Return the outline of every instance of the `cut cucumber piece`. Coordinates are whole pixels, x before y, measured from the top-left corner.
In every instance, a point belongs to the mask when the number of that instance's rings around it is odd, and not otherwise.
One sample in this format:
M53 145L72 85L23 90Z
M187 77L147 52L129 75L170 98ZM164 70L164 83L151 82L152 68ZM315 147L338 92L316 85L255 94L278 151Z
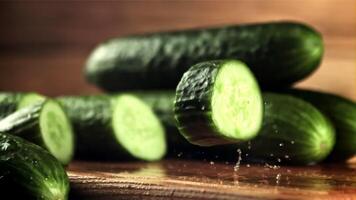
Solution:
M245 144L237 147L241 149L244 154L248 154L247 159L255 160L268 161L277 163L306 164L314 164L326 158L332 150L335 142L335 136L334 129L330 121L316 108L311 104L301 99L288 95L269 93L263 93L264 103L264 118L262 128L257 137Z
M149 107L133 96L126 95L122 95L114 98L115 106L113 112L113 117L112 122L116 138L127 151L135 157L146 160L158 160L165 154L166 146L164 138L164 131L159 121Z
M185 150L192 149L193 146L198 147L190 143L181 135L177 127L176 121L174 117L174 113L173 108L174 110L175 91L147 91L133 92L132 94L136 96L146 103L149 107L150 106L163 125L165 129L167 142L168 146L168 152L167 152L169 156L176 156Z
M49 200L65 200L68 198L69 186L69 181L66 172L60 163L51 155L45 150L36 145L26 141L18 137L1 133L0 136L0 191L2 197L13 199L26 199Z
M45 97L41 95L34 93L18 93L4 92L0 92L0 119L3 118L21 108L36 103L45 99Z
M31 105L18 110L0 121L0 132L4 132L13 134L22 137L43 147L46 149L63 164L68 164L71 160L73 156L74 148L73 134L71 125L61 106L55 100L48 99L39 103L35 103Z
M226 26L211 28L201 28L197 29L137 35L111 39L99 45L88 58L85 70L85 75L88 81L108 91L165 89L175 89L183 74L191 65L209 60L226 59L235 59L243 61L255 75L262 88L283 88L310 75L319 66L324 50L322 36L315 30L307 25L301 23L280 21L282 22L275 22Z
M259 87L253 75L246 65L239 61L231 60L223 60L219 61L210 61L197 64L191 67L184 75L177 88L174 108L175 116L177 120L179 129L186 139L194 144L202 146L209 146L247 141L255 137L261 126L263 113L262 99Z
M308 90L295 89L293 90L289 90L288 93L301 98L311 103L325 114L332 122L336 130L336 143L334 149L329 157L331 161L332 160L345 160L352 157L356 155L356 103L348 99L335 95L323 92L314 91Z
M105 96L95 96L61 97L59 100L65 108L73 124L77 138L77 152L78 158L87 159L105 159L109 160L118 159L125 159L134 158L149 161L159 160L165 155L166 149L165 137L163 128L157 117L154 114L151 108L134 96L127 94L120 94L113 97Z

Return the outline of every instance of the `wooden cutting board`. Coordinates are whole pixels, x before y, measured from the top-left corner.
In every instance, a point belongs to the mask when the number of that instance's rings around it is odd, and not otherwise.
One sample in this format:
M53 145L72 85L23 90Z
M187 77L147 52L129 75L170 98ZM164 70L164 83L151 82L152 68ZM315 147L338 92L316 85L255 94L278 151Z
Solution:
M68 171L71 182L71 199L109 199L195 199L309 199L326 199L349 200L356 199L356 165L322 165L306 167L282 167L266 165L242 165L234 170L234 164L218 163L207 161L173 160L167 160L154 163L135 162L113 163L87 162L75 162L69 166Z

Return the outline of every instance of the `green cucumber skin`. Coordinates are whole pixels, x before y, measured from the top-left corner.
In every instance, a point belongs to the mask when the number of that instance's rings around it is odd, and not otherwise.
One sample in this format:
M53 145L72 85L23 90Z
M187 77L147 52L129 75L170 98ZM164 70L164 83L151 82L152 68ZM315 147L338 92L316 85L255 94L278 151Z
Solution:
M18 104L20 101L23 95L19 93L1 92L0 93L0 119L1 119L16 111L18 108Z
M45 150L36 145L26 141L18 137L1 133L0 134L0 192L2 197L11 197L11 199L21 199L52 200L54 199L63 200L67 199L69 188L69 181L66 172L60 163L51 155ZM56 191L58 194L54 194L50 191Z
M40 138L39 121L40 113L45 101L43 101L18 110L8 115L0 121L0 133L4 133L4 132L21 137L40 146L44 147L44 142L41 136Z
M220 61L210 61L199 63L193 66L187 71L177 87L174 105L174 110L175 118L177 122L177 126L182 135L191 143L201 146L210 146L233 143L237 142L219 133L218 129L213 122L211 112L211 101L213 90L212 90L215 79L220 67L227 61L222 60Z
M256 24L228 26L224 27L157 33L118 38L112 39L98 46L88 59L85 70L85 75L90 82L108 91L115 91L133 89L174 89L177 85L185 71L194 64L208 60L229 59L237 59L245 63L251 68L262 88L278 88L285 87L306 77L318 67L323 53L323 42L320 34L307 25L291 22L273 22Z
M22 101L26 95L36 94L34 93L20 93L2 92L0 95L0 111L1 109L0 118L0 127L0 132L5 132L9 134L15 135L27 140L46 149L48 149L45 144L44 139L41 135L40 122L40 114L42 111L42 109L48 99L49 98L44 97L44 99L23 108L19 107ZM63 165L68 165L72 158L67 158L69 159L63 160L59 159ZM9 119L8 117L12 118L11 121L7 121L8 125L1 126L5 124L3 120Z
M245 144L238 146L245 153L249 153L247 159L254 160L270 161L278 163L283 163L298 164L302 165L307 164L314 164L326 158L333 148L335 141L335 136L334 129L330 121L316 108L309 103L301 99L292 96L272 93L263 93L264 103L264 118L262 128L257 137ZM320 146L313 144L316 140L321 142ZM318 151L312 149L316 147Z
M314 91L310 90L296 89L287 91L291 94L298 97L303 99L311 103L320 110L331 120L334 125L336 132L336 143L334 149L329 157L332 160L344 160L356 155L356 103L348 99L335 95L323 92Z
M165 129L168 146L168 156L172 155L176 155L183 151L196 147L189 143L180 133L177 127L176 121L174 117L174 113L173 108L174 110L175 91L171 90L171 91L168 90L164 91L144 91L131 93L141 99L145 103L150 106L162 123L164 125Z
M64 108L71 121L76 137L76 157L80 159L85 159L106 160L127 158L131 157L127 151L117 142L111 122L113 110L112 109L110 97L103 95L96 96L69 96L56 98Z

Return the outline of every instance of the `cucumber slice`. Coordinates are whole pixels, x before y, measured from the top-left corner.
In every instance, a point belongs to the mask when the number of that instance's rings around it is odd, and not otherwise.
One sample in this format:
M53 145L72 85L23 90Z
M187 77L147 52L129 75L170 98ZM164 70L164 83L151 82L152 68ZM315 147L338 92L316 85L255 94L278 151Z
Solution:
M177 88L176 95L174 112L177 120L179 129L186 139L194 144L202 146L211 146L215 145L233 143L249 140L256 136L262 122L263 110L262 99L259 87L253 75L244 63L234 60L222 60L220 61L210 61L197 64L191 67L184 75Z
M168 156L176 156L180 154L184 151L192 148L197 146L190 143L181 135L177 127L176 121L174 117L174 113L173 108L174 110L175 91L143 91L131 93L138 97L148 105L155 113L163 125L165 129L168 146Z
M43 139L43 145L51 154L64 164L68 164L71 160L73 156L74 150L74 136L70 122L64 111L60 105L56 102L52 100L47 100L43 106L41 114L39 118L39 126L41 135Z
M19 93L5 92L1 92L0 95L0 119L1 119L11 114L17 110L24 107L37 103L45 99L45 97L41 95L34 93Z
M60 163L51 155L45 150L36 145L26 141L18 137L1 133L0 136L0 191L2 197L13 199L22 199L55 200L67 200L69 189L69 181L66 172Z
M127 95L121 95L116 98L114 98L115 104L112 121L115 135L120 144L131 154L140 159L149 160L157 160L163 157L166 150L166 146L164 138L164 131L159 121L150 108L135 97Z
M63 164L68 164L73 157L74 147L74 142L72 129L70 123L61 106L56 101L49 99L41 102L38 100L33 104L18 110L0 121L0 132L5 132L20 136L45 148L46 149ZM31 100L26 102L30 104Z
M336 143L334 149L329 157L330 160L345 160L352 157L356 155L356 103L348 99L335 95L323 92L314 91L308 90L295 89L293 90L289 90L288 93L301 98L311 103L316 107L322 111L332 122L336 130Z
M163 127L151 109L144 103L134 96L127 94L121 94L113 97L103 96L60 97L59 100L65 108L73 124L77 138L77 152L78 158L87 159L109 159L107 160L134 158L149 161L159 160L165 155L166 149L165 137Z

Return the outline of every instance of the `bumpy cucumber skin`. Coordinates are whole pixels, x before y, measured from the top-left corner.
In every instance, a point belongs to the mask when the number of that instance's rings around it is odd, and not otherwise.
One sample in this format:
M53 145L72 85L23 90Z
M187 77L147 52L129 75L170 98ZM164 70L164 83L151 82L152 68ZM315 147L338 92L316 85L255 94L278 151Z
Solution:
M39 119L42 108L45 105L46 101L52 101L43 96L43 100L39 100L30 105L24 109L20 107L21 101L28 95L38 94L33 93L20 93L2 92L0 95L0 119L5 119L11 115L16 117L13 122L13 127L2 127L7 130L0 130L13 135L16 135L40 146L46 149L48 149L41 134L41 130L39 124ZM72 159L72 156L64 160L59 159L63 165L67 165Z
M264 118L262 128L257 137L250 141L238 147L245 153L249 155L246 159L254 160L269 161L277 163L282 163L298 164L302 165L307 164L314 164L322 160L328 156L334 146L335 138L334 128L329 120L316 108L309 103L301 99L288 95L269 93L263 93L264 103Z
M4 118L10 114L16 111L18 107L18 104L21 99L22 95L18 93L1 92L0 95L0 119Z
M330 160L344 160L356 155L356 103L348 99L335 95L317 91L297 89L293 89L286 92L303 99L311 103L320 110L330 119L334 126L336 131L336 143L334 149L329 157Z
M112 39L98 46L91 54L86 64L85 75L90 82L108 91L116 91L128 89L174 89L185 71L194 64L208 60L227 59L239 59L248 65L263 88L278 88L285 87L306 77L318 67L323 53L323 42L320 34L307 25L291 22L274 22L246 25L240 25L215 28L201 29L139 35Z
M213 91L213 86L218 72L222 65L231 60L219 60L215 61L210 61L199 63L193 66L185 73L176 90L176 96L174 104L174 112L178 128L181 133L190 143L202 146L210 146L233 143L236 143L237 141L220 133L218 129L215 125L212 118L212 113L211 102Z
M168 90L164 91L144 91L131 93L139 98L149 106L150 106L165 127L166 136L168 145L168 156L174 155L174 156L178 154L184 150L192 149L193 145L188 142L180 133L177 127L176 121L174 117L174 109L175 91L171 90L171 91Z
M102 95L103 96L69 96L56 98L64 108L72 123L73 128L76 135L76 157L80 159L98 159L103 160L129 158L129 154L116 140L111 122L113 110L112 109L110 97Z
M63 200L67 199L69 190L69 181L66 172L60 163L51 155L45 150L36 145L35 145L15 136L0 133L0 192L2 197L11 197L11 199L48 200L58 199L59 200Z

